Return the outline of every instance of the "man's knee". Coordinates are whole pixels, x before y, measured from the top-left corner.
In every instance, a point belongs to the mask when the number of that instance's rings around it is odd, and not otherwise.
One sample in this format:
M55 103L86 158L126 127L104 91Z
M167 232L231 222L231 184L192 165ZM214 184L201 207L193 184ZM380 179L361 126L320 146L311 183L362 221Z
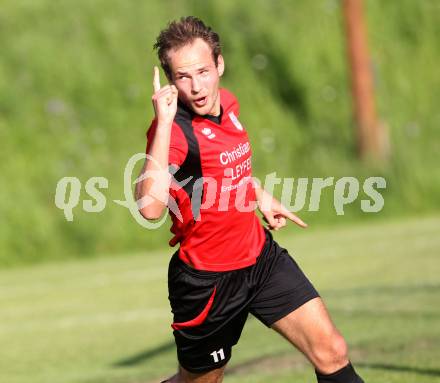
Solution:
M313 356L313 362L317 370L318 370L324 373L331 373L348 364L348 351L345 339L337 332L335 332L322 341L317 344L312 352Z

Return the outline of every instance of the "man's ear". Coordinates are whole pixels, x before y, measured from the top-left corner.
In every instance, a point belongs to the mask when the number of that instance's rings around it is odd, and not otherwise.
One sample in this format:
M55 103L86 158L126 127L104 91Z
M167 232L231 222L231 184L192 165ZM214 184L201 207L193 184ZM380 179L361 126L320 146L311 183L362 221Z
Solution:
M220 77L222 76L224 72L225 66L224 60L222 55L219 55L217 59L217 67L218 73Z

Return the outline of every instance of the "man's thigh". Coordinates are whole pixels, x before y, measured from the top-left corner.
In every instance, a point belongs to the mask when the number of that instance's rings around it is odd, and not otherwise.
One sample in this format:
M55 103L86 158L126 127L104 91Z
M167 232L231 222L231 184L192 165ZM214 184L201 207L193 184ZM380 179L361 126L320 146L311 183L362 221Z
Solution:
M319 297L309 301L297 309L271 325L271 327L279 333L302 352L321 373L329 374L347 365L348 361L347 350L347 346L342 336L336 328L331 320L323 301Z
M211 371L197 374L189 372L179 365L179 372L175 375L161 382L162 383L220 383L223 381L225 366Z
M181 378L181 382L188 383L220 383L223 381L225 366L221 367L220 368L203 373L196 374L190 372L186 370L180 365L179 373Z
M335 333L336 329L321 298L318 297L309 301L297 309L272 324L271 327L300 349L300 350L305 351L312 346L317 344Z

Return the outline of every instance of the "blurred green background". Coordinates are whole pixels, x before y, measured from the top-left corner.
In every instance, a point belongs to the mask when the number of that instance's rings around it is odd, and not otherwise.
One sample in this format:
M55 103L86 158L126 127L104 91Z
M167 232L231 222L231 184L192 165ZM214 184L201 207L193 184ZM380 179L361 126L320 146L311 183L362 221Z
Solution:
M190 14L200 17L220 33L227 67L223 84L237 95L241 103L241 120L249 132L254 152L254 174L264 179L265 174L275 171L282 177L329 177L356 176L362 181L369 176L386 177L385 208L378 214L364 214L360 208L360 198L347 208L345 216L337 216L333 207L332 188L324 190L320 212L298 212L310 225L343 224L361 220L427 214L439 209L440 181L439 159L440 79L438 68L440 57L440 6L437 0L366 1L371 59L374 70L376 99L380 118L390 132L391 158L385 166L362 164L356 157L354 130L341 4L333 0L299 1L98 1L4 1L0 9L0 138L1 142L0 235L0 264L5 266L18 263L125 252L160 247L169 237L168 224L158 231L148 231L137 225L127 210L113 203L112 199L123 199L123 169L130 155L145 150L145 133L152 118L151 95L152 67L158 62L152 47L158 33L171 19ZM74 222L68 222L54 203L56 183L64 176L78 176L83 187L79 204L74 210ZM105 210L100 214L83 213L81 200L89 198L83 186L92 175L109 179L109 188L103 191L108 201Z
M145 150L145 134L151 120L152 67L158 63L152 48L155 38L168 21L184 15L197 15L220 33L226 65L223 85L235 93L241 103L241 122L247 127L253 148L253 173L260 178L274 171L281 177L357 177L361 183L369 176L383 176L387 182L384 209L375 215L362 212L360 205L363 194L338 217L333 206L333 188L324 189L319 212L307 212L307 206L298 213L310 226L305 232L290 224L275 236L295 257L322 294L338 326L349 342L352 358L367 383L431 383L440 381L440 308L438 304L440 271L440 138L440 70L440 3L436 0L364 1L378 115L390 132L390 159L383 163L360 162L356 154L355 133L341 2L334 0L237 1L3 0L0 6L0 330L0 381L11 383L153 383L173 374L176 364L166 286L167 263L172 250L166 247L170 223L153 232L136 224L128 210L112 202L123 198L123 171L130 156ZM224 382L312 382L313 370L298 353L255 320L248 321ZM71 223L54 204L56 183L64 176L78 177L82 184L81 197ZM90 198L84 190L85 182L94 175L109 179L104 212L84 213L81 201Z

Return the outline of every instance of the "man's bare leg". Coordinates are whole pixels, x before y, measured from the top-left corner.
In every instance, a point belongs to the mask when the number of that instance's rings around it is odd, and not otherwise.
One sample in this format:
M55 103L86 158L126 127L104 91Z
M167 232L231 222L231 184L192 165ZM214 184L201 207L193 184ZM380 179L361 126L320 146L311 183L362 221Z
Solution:
M166 383L220 383L223 381L225 366L219 368L205 373L196 374L188 371L183 368L184 367L179 366L179 372L175 375L162 383L168 382Z
M321 298L314 298L303 305L283 318L274 323L271 327L285 338L305 355L309 359L316 369L319 382L338 382L343 381L358 382L362 383L361 378L357 376L349 361L346 342L331 320L327 310ZM348 376L350 380L346 380Z

